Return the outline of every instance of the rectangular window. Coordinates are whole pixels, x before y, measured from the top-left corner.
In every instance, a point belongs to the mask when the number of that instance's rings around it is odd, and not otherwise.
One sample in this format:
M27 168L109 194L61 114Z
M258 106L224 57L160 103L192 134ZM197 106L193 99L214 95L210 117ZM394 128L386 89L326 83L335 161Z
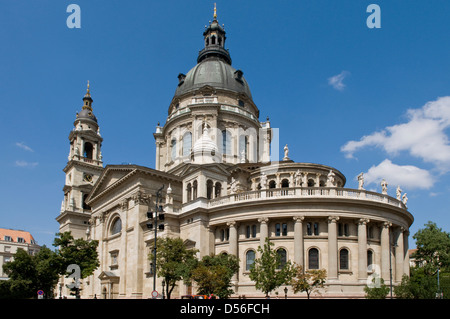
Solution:
M246 238L250 238L250 234L251 230L250 226L247 226L246 229Z
M24 238L20 237L18 237L17 240L18 243L25 243L25 242Z
M281 232L280 224L278 223L276 224L275 225L275 236L280 236Z
M4 236L4 240L7 241L12 242L12 238L9 236Z
M318 223L314 223L314 235L318 236L319 234L319 225Z
M288 224L284 223L282 225L282 236L287 236L287 225Z
M307 235L310 236L312 235L312 232L311 223L307 223Z
M256 236L257 228L256 230L256 225L252 225L252 237L255 238Z

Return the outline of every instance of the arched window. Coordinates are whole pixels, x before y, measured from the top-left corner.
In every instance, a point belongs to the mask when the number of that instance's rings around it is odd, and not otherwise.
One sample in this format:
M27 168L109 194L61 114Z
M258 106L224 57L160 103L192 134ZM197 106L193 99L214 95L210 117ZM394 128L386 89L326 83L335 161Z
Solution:
M177 149L176 145L177 143L175 138L174 137L171 141L171 160L175 160L177 152L176 154L176 147Z
M315 185L315 183L313 179L309 179L307 184L309 188L310 187L314 187Z
M277 250L277 255L279 259L279 262L278 269L280 269L284 268L287 262L287 253L285 249L281 248Z
M111 235L113 235L121 232L122 228L121 218L116 218L112 224L111 231Z
M229 155L231 155L231 133L226 130L223 130L222 133L222 154Z
M84 152L83 157L90 159L93 159L93 146L90 142L86 142L84 145Z
M314 228L314 235L318 236L319 234L319 223L315 222L313 226Z
M255 256L255 251L253 250L249 250L246 254L246 270L249 271L253 265L254 264Z
M273 180L272 179L269 183L269 188L276 188L276 182Z
M183 137L183 157L188 156L189 156L192 148L192 133L188 132L186 132Z
M315 248L311 248L308 253L308 268L311 269L319 269L319 251Z
M192 188L191 183L188 183L187 188L187 202L191 201L192 199Z
M346 249L344 248L340 250L339 257L339 269L344 270L348 270L349 268L349 251Z
M225 230L223 229L221 229L220 234L220 238L222 242L225 241Z
M369 271L373 270L371 268L370 270L372 263L373 265L373 252L372 250L368 250L367 253L367 266Z
M211 44L214 45L216 44L216 38L217 37L213 36L211 38Z
M282 184L281 186L282 188L286 188L289 187L289 180L287 179L283 179L281 183Z
M208 180L206 184L207 190L207 199L212 199L213 189L213 182L212 180Z
M197 182L196 179L193 183L192 196L192 200L198 199L197 198Z
M221 196L221 192L222 188L221 183L217 182L216 181L215 188L215 198L219 197Z
M89 194L84 194L83 197L83 201L82 208L86 210L90 210L91 208L86 202L86 200Z

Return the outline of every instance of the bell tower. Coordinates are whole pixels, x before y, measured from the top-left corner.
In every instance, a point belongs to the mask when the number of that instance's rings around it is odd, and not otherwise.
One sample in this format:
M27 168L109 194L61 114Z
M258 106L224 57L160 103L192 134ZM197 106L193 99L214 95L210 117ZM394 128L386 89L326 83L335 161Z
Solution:
M92 105L93 101L90 91L90 85L88 80L87 91L83 99L83 103L81 111L77 113L73 128L69 135L70 148L67 165L63 170L66 174L64 190L64 200L62 201L60 214L56 219L60 224L60 232L71 231L74 238L86 238L86 233L89 227L89 221L91 214L91 207L85 202L94 185L103 170L103 164L101 151L101 147L103 139L100 134L100 131L97 119L93 112Z

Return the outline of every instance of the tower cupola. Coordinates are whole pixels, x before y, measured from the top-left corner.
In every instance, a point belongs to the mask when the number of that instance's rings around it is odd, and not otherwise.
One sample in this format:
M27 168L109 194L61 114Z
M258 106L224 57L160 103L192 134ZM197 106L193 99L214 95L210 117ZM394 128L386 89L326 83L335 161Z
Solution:
M228 51L225 47L226 33L223 27L219 23L217 19L217 13L216 6L215 4L214 9L213 21L208 25L210 26L205 26L205 30L203 34L204 38L204 49L201 50L197 59L197 63L211 57L215 57L220 59L231 65L231 59L230 55Z

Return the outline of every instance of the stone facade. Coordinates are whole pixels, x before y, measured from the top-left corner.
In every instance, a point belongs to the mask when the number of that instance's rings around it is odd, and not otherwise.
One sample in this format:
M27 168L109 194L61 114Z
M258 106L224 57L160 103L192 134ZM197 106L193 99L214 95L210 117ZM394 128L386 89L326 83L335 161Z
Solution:
M164 230L158 231L158 236L182 237L186 246L199 249L198 256L226 253L239 256L240 271L233 279L234 296L262 297L263 293L257 291L249 277L249 266L267 237L274 243L281 256L308 269L326 269L328 278L322 296L363 297L363 288L375 272L380 274L387 284L390 280L390 267L394 283L399 283L403 274L409 274L408 233L413 217L402 200L388 196L383 187L383 194L364 190L362 174L359 189L345 188L346 177L335 168L319 164L295 162L289 158L287 144L281 162L270 157L276 136L268 118L265 122L259 122L259 111L253 101L242 71L233 69L228 51L224 49L226 36L215 15L214 20L204 32L205 48L200 52L197 65L185 75L180 73L178 87L170 105L166 122L163 126L158 125L154 134L156 146L155 169L134 165L102 165L100 136L97 121L86 115L78 116L70 135L71 147L66 173L65 199L58 219L61 231L71 230L77 237L99 240L100 266L93 275L83 281L82 297L123 298L149 298L153 289L152 265L148 257L153 247L154 230L147 227L147 212L155 207L156 193L163 184ZM193 292L181 283L173 295L177 297ZM92 116L92 100L89 92L88 106ZM92 152L85 152L85 143L90 143ZM161 281L158 277L156 285L161 290ZM288 287L288 296L294 297L292 290Z

